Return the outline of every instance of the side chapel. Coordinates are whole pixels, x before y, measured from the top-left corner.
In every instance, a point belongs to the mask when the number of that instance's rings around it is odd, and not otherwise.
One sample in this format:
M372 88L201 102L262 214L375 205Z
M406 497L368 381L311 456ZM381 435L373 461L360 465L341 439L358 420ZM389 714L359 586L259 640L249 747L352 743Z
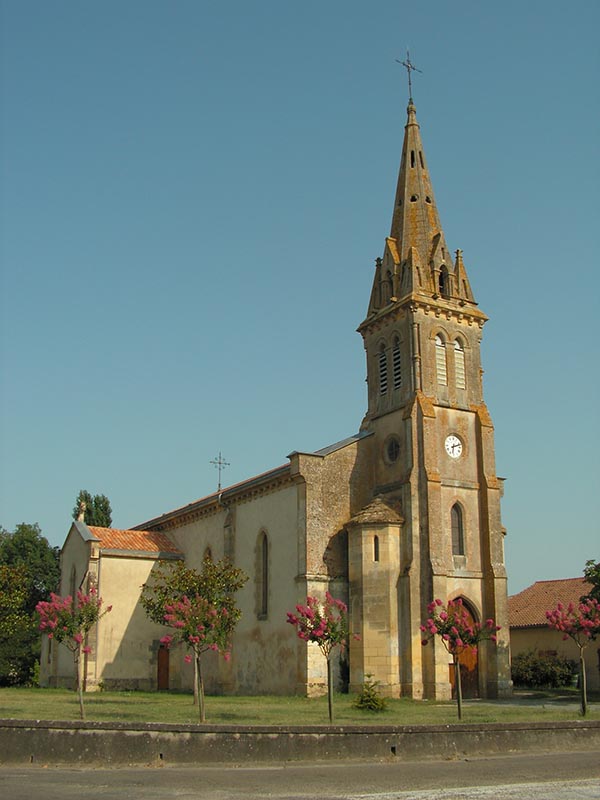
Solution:
M231 662L212 654L207 659L207 691L244 694L315 694L326 690L326 667L318 648L298 639L285 614L309 595L323 596L326 590L348 602L351 631L359 635L340 662L337 677L339 688L358 689L367 673L380 682L385 695L443 699L451 697L453 679L448 655L440 642L422 648L420 627L430 600L461 598L475 620L493 618L501 627L497 646L488 642L464 664L466 694L493 698L511 693L508 642L507 588L500 509L503 482L496 476L493 426L483 395L480 344L486 317L475 302L460 249L453 258L442 230L412 97L409 103L390 233L378 258L366 317L358 329L363 338L367 361L368 409L357 434L315 452L293 451L285 464L146 522L129 531L89 527L81 521L73 522L62 551L62 595L93 582L112 611L97 624L85 669L86 688L191 688L193 677L180 649L165 651L159 643L166 630L148 621L139 602L140 588L161 559L181 559L198 570L207 552L216 560L227 557L250 576L237 598L243 614L234 637ZM69 651L43 643L42 682L57 686L72 680L73 668Z

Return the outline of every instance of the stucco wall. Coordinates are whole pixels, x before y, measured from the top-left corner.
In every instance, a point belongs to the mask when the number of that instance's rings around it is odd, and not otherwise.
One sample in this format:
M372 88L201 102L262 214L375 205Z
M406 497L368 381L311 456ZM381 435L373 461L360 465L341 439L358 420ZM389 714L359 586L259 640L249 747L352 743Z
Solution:
M112 604L112 610L99 621L96 645L96 661L88 668L87 681L90 689L102 682L106 687L148 689L156 689L157 671L157 653L160 638L168 631L149 619L139 601L141 587L150 577L152 569L157 567L158 561L154 559L103 555L100 560L98 588L105 607Z
M579 648L571 639L563 640L561 633L542 626L526 628L510 628L511 656L513 658L520 653L532 651L555 651L560 655L573 660L579 663ZM587 684L589 689L600 690L600 640L591 641L586 648L584 658L586 666Z

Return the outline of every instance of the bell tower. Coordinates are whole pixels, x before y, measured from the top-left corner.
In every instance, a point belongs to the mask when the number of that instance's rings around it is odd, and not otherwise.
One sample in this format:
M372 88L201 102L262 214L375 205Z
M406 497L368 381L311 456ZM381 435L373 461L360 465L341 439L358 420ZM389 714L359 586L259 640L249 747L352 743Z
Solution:
M448 698L452 689L447 654L440 642L422 648L419 626L426 617L426 606L434 597L447 601L461 596L476 620L492 618L502 627L497 645L482 644L472 678L473 692L486 698L510 694L507 599L500 503L503 482L496 476L493 426L483 396L480 344L486 317L475 301L460 251L450 252L442 229L412 97L409 102L390 233L386 239L382 257L377 259L367 316L358 329L363 337L367 362L368 408L362 424L372 479L372 496L395 516L393 526L386 528L386 550L398 562L385 567L397 606L389 637L397 636L396 657L399 689L390 692L416 697ZM368 603L363 587L377 583L372 570L383 572L381 562L365 568L365 542L371 535L359 515L350 527L351 591L362 593L363 627L368 628ZM361 561L352 565L352 553L361 548Z

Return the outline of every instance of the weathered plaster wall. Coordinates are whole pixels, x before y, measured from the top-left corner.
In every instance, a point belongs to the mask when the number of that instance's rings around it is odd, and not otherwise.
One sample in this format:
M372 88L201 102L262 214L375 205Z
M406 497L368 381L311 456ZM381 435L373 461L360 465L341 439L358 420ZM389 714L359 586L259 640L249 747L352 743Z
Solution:
M303 670L298 664L296 639L292 628L286 622L286 611L291 609L303 598L298 583L298 486L288 483L280 488L240 499L230 498L222 506L180 526L172 526L167 532L185 555L187 566L200 570L205 552L209 548L214 561L227 556L248 575L248 581L236 596L242 615L234 635L230 662L213 653L207 653L203 660L207 692L287 694L295 692ZM268 604L266 616L262 614L259 605L262 575L259 548L260 538L264 533L268 538ZM193 671L182 663L184 651L179 649L172 652L172 662L177 660L183 688L192 688Z
M500 752L539 753L575 751L596 751L600 746L600 722L579 720L570 722L424 726L303 726L229 726L115 723L66 723L3 719L0 723L0 764L85 765L143 765L267 763L280 764L292 761L323 761L448 760L496 755Z

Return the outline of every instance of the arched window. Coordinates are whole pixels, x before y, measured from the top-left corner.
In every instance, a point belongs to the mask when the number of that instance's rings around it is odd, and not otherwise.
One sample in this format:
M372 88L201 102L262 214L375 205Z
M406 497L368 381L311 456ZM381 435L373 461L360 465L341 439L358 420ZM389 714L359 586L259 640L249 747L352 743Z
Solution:
M388 301L394 296L393 281L393 277L392 272L388 270L387 273Z
M465 555L464 540L463 516L461 506L457 503L452 506L451 513L452 547L452 551L453 555L461 556Z
M440 335L436 335L435 340L436 368L437 384L447 386L447 377L446 354L445 343Z
M379 542L379 538L376 534L374 537L373 544L373 559L375 562L379 562L380 558Z
M466 388L465 359L465 352L462 344L458 339L454 341L455 353L455 374L456 388L462 389Z
M259 619L266 619L268 615L269 581L269 542L266 532L262 531L259 535L258 539L257 556L257 615Z
M73 565L71 571L70 578L69 593L72 598L75 598L77 588L76 569L75 565Z
M387 357L385 344L381 343L379 351L379 393L384 396L387 392L388 386Z
M402 367L401 360L400 341L396 336L393 343L392 357L393 375L393 387L395 390L401 388L402 384Z

